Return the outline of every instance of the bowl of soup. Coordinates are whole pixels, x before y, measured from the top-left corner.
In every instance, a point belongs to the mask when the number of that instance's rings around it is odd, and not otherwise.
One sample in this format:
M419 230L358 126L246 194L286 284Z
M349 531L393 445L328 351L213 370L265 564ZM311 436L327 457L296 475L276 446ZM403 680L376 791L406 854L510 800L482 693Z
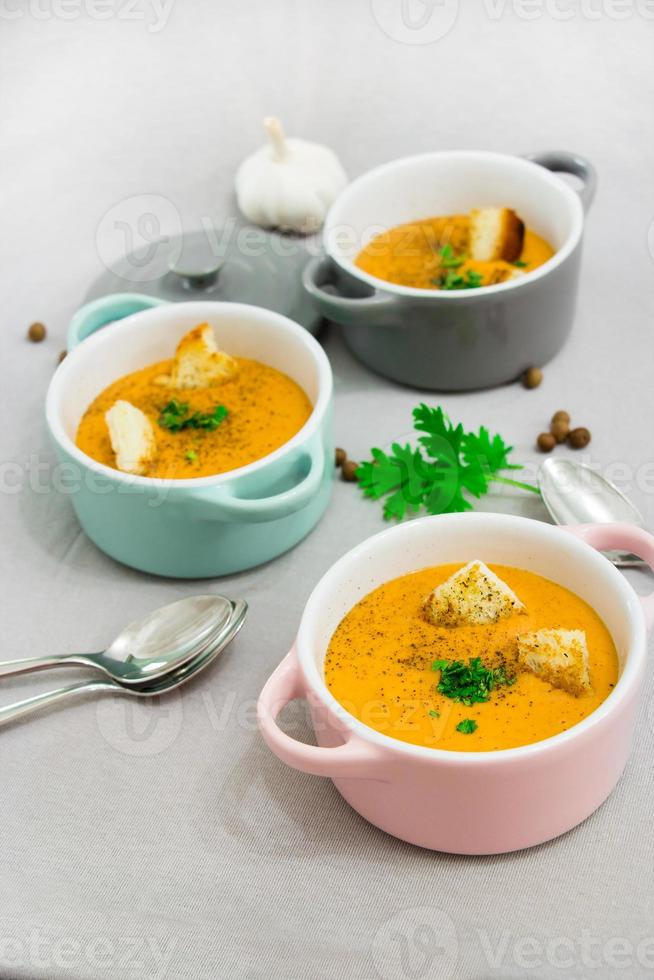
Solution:
M607 798L622 773L629 754L646 662L646 630L654 619L653 598L641 599L597 548L627 547L654 563L654 537L628 525L590 525L564 529L508 515L456 514L416 520L383 532L362 543L334 565L316 586L305 607L294 647L270 678L259 699L259 722L264 739L281 761L299 770L331 778L342 797L366 819L388 833L419 846L455 853L490 854L525 848L556 837L582 822ZM318 745L300 743L281 730L276 718L285 704L298 697L307 700ZM488 578L470 583L473 568L483 567Z
M46 418L66 481L65 489L88 536L111 557L140 570L166 576L188 578L226 575L268 561L297 544L318 522L328 503L333 482L332 375L327 357L313 337L291 320L266 310L239 304L207 302L168 304L142 297L114 296L87 307L74 319L69 336L69 353L52 378L47 397ZM193 377L192 372L205 370L207 356L210 365L227 366L224 372Z
M303 284L324 316L343 325L346 343L363 362L386 377L415 387L445 391L483 388L511 381L531 366L542 366L560 350L571 330L575 310L585 213L596 189L593 165L577 155L561 152L540 154L528 159L488 152L445 151L404 158L378 167L355 180L343 191L330 210L323 231L324 255L314 259L304 270ZM557 173L571 174L580 181L580 190L573 189Z

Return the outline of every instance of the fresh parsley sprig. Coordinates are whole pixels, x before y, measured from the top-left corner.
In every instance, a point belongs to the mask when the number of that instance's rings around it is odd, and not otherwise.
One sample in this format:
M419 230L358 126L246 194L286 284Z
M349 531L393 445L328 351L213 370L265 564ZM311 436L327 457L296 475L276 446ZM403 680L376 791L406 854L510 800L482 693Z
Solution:
M451 244L446 244L441 250L439 254L441 267L448 269L455 269L460 267L464 262L466 258L465 254L456 255Z
M420 434L417 447L392 443L390 455L377 448L371 450L372 459L361 464L356 471L356 477L364 496L377 500L384 498L384 518L400 520L422 508L429 514L453 513L471 510L472 505L468 497L479 498L487 493L491 482L499 482L537 493L538 487L498 475L502 471L522 468L508 461L513 447L507 446L499 435L492 436L483 425L478 432L465 432L461 424L455 426L440 407L433 408L423 403L413 410L414 427Z
M483 276L475 270L471 269L466 270L465 276L454 269L448 269L445 275L438 278L435 282L441 289L446 291L478 288L483 285Z
M508 676L504 665L494 669L485 667L480 658L471 658L467 665L462 661L434 660L431 669L441 671L437 691L450 699L468 706L489 701L490 694L496 687L515 683L515 677Z
M214 431L229 414L228 409L222 405L217 405L211 413L204 414L197 411L191 414L188 403L182 403L172 399L162 409L158 420L158 424L172 432L178 432L188 428L209 430Z
M463 719L456 727L456 731L465 734L471 734L476 731L478 726L477 722L473 719Z

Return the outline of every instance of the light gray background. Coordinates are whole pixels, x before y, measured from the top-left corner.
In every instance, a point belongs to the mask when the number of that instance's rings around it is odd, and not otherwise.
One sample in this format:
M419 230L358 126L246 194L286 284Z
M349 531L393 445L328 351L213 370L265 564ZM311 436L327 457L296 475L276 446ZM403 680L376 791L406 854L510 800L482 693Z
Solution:
M533 393L516 386L438 399L457 420L489 425L515 444L517 459L530 462L534 437L559 407L593 430L589 458L622 483L654 525L651 242L654 158L652 134L654 12L647 3L487 3L466 4L448 33L429 44L418 28L397 39L399 1L175 0L163 27L147 0L80 15L77 2L2 0L0 18L2 335L2 656L99 648L133 617L203 586L152 579L121 567L99 553L81 534L68 500L55 491L43 416L44 396L69 319L91 281L124 244L112 237L110 223L149 194L164 196L187 227L231 213L233 169L260 140L259 119L273 111L291 132L334 146L351 176L399 155L444 148L483 148L511 152L565 148L585 153L599 168L600 188L589 218L580 304L573 338ZM0 976L9 977L279 978L285 980L553 977L642 977L654 975L653 688L649 677L632 761L613 796L586 824L550 845L500 858L466 859L419 851L368 826L339 799L329 782L287 770L264 747L253 726L253 702L268 674L291 645L305 600L316 581L339 555L383 526L379 509L339 482L326 519L303 544L273 564L211 585L252 605L248 625L223 661L193 686L158 706L87 700L2 731L0 738ZM334 328L325 341L336 374L336 438L354 457L407 431L417 393L384 383L353 362ZM59 674L1 684L4 703L70 679ZM539 503L497 495L483 506L545 518ZM48 323L48 341L37 348L24 342L25 327L36 318ZM423 30L440 29L456 6L445 0ZM300 737L306 728L299 709L288 722Z

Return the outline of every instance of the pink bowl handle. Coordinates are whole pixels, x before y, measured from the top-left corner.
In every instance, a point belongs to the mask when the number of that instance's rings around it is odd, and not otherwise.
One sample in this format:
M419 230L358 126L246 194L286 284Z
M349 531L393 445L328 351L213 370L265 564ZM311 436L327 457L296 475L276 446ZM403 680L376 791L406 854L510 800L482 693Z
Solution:
M598 550L614 550L629 551L644 559L654 571L654 536L642 529L633 525L625 523L615 523L611 524L587 524L568 526L562 528ZM654 626L654 593L644 597L639 597L643 610L648 630Z
M297 660L294 647L272 674L261 692L257 706L257 714L259 727L265 741L278 758L291 767L306 773L334 778L355 776L362 778L380 778L380 771L377 765L378 757L374 748L345 729L342 736L347 740L341 745L331 748L316 746L297 741L282 731L275 720L285 705L294 700L305 697L306 691Z

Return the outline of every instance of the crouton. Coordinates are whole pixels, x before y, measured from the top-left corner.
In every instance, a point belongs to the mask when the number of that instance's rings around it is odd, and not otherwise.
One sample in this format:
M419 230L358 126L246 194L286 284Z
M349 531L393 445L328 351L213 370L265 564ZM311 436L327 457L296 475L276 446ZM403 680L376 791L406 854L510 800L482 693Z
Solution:
M141 475L146 471L147 465L156 455L156 440L152 424L143 412L128 401L118 399L105 414L105 418L113 451L116 457L117 468L123 472Z
M475 560L460 569L445 582L440 585L426 598L424 607L426 618L434 625L452 627L463 625L480 625L497 622L514 614L525 612L525 606L507 585L481 561Z
M518 663L522 666L553 686L564 690L577 697L591 690L588 663L588 652L585 632L581 630L542 629L535 632L518 635Z
M523 245L525 226L513 210L506 208L486 208L471 210L470 215L470 226L469 255L473 260L482 261L504 260L508 262L516 261L520 257Z
M178 389L187 389L207 387L216 382L232 377L236 373L237 367L235 360L227 354L218 349L212 328L207 322L196 327L183 337L177 348L170 377L159 377L156 383L166 383L171 387Z

